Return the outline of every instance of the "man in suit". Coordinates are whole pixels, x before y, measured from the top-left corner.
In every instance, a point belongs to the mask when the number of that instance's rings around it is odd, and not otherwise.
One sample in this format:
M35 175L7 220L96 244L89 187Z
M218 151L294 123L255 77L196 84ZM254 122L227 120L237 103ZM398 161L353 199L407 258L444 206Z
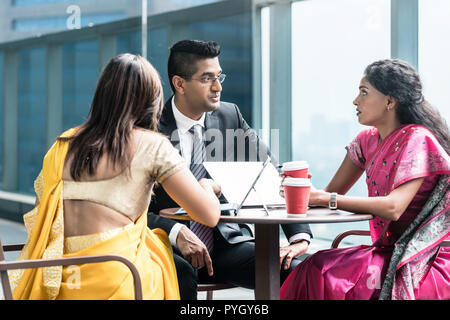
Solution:
M184 40L175 44L171 49L168 64L169 79L174 95L165 104L159 125L159 131L169 137L175 147L179 149L197 179L209 177L202 164L202 161L264 161L270 153L244 119L236 105L220 101L221 85L225 78L219 63L220 46L216 43L193 40ZM197 299L196 291L197 283L219 282L229 283L248 288L255 288L255 269L254 264L255 246L253 237L243 235L238 225L230 223L219 223L213 230L199 231L189 224L185 225L158 215L161 209L179 206L167 194L162 187L157 187L149 209L149 228L161 228L167 232L174 248L174 257L179 281L181 299ZM299 262L296 258L306 252L312 235L308 225L300 224L290 224L281 226L289 241L289 245L280 249L281 282L287 275Z

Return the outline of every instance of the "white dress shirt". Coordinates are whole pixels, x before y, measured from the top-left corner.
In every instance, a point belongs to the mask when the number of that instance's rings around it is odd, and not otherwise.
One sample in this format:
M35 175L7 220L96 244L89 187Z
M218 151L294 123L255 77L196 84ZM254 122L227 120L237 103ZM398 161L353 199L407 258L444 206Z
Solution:
M175 104L174 97L172 97L171 103L172 109L177 127L179 139L179 143L182 156L185 160L187 164L191 164L191 160L193 145L193 134L189 131L191 127L197 124L201 125L204 129L205 114L197 121L190 118L181 113L178 109ZM169 234L169 239L172 245L173 246L177 247L176 241L180 228L184 225L180 223L176 223L172 228Z
M205 129L205 114L198 120L194 120L186 116L180 112L176 106L174 100L173 96L171 103L174 116L178 130L178 133L180 141L180 147L181 153L187 164L191 164L191 158L193 146L193 134L189 131L193 126L198 124Z

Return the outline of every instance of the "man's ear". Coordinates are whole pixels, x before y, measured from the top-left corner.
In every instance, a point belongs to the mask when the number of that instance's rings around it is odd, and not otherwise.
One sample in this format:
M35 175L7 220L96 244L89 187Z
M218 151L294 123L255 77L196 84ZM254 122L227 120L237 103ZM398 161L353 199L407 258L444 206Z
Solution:
M176 92L183 95L184 94L184 90L185 80L181 77L176 75L172 77L172 83Z

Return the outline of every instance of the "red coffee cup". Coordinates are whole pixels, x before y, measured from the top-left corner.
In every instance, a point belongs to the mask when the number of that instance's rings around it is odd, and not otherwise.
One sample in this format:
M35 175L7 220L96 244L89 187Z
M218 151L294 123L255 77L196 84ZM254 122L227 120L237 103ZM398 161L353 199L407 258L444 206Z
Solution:
M286 203L287 214L297 216L306 215L309 201L311 184L310 179L300 178L292 178L288 177L284 179L283 184L284 192Z
M290 177L299 178L307 178L308 176L308 166L309 168L307 161L290 161L292 162L287 162L283 163L282 170L285 175Z

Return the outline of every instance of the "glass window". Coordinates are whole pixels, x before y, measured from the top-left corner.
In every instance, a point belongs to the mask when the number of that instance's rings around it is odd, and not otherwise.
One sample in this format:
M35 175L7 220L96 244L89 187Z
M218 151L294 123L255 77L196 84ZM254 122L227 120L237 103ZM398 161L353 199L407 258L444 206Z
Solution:
M3 54L0 50L0 177L3 177L3 115L4 111L3 104ZM3 179L0 179L0 188L4 187L3 186Z
M168 28L160 28L156 29L148 29L148 38L147 42L148 48L148 59L159 73L163 86L165 99L168 99L172 94L167 78L167 62L169 51L167 42L168 36ZM141 43L141 31L134 31L127 33L121 34L117 36L117 54L126 53L141 54L142 50Z
M140 31L132 31L134 32L129 32L120 34L117 36L116 49L116 53L118 54L125 53L140 54L141 52L141 35Z
M261 124L262 122L260 138L266 143L266 145L270 146L270 132L269 134L270 128L270 7L265 7L261 9Z
M234 16L207 21L196 22L186 26L189 30L189 34L185 36L186 38L207 40L215 41L219 43L221 47L220 62L223 72L227 74L226 80L223 84L223 89L221 97L223 101L231 102L237 104L247 122L251 124L252 87L251 52L251 14L243 14ZM168 83L167 68L167 63L169 52L169 48L177 41L183 39L176 39L172 43L168 43L168 28L159 28L157 29L150 29L148 33L148 60L153 64L160 74L163 83L165 99L167 99L173 94ZM118 49L124 50L125 37L118 38ZM136 45L140 46L140 38L136 40ZM139 32L136 37L141 37Z
M292 126L293 160L308 160L312 177L312 181L315 187L322 188L326 186L343 160L346 153L345 147L364 127L359 124L356 117L355 107L352 103L358 92L358 86L365 67L373 61L390 57L390 1L380 0L361 1L357 0L315 0L297 2L292 5ZM321 224L311 226L315 238L331 240L336 234L349 229L368 228L368 222L329 225ZM363 175L349 193L351 195L367 196L367 191Z
M67 28L68 18L67 16L63 16L59 17L30 18L17 19L13 21L13 31L18 31L61 30ZM124 12L107 12L109 13L95 14L84 14L80 16L80 26L81 28L114 21L117 20L124 19L126 16Z
M63 129L65 130L83 123L87 118L99 75L98 54L98 40L89 40L62 45L63 59Z
M167 72L167 63L169 54L168 35L168 29L166 26L165 28L151 29L148 33L148 41L147 39L148 47L148 59L156 69L159 72L164 92L164 96L166 100L173 95L169 82Z
M22 49L18 53L18 140L18 192L34 194L33 184L34 180L40 172L43 158L46 151L46 52L45 48Z
M148 2L148 10L154 13L159 13L178 10L196 6L206 5L207 4L222 1L224 0L153 0Z
M440 111L441 115L445 118L448 124L450 124L450 101L448 98L448 89L450 85L448 76L450 73L450 62L448 58L450 55L450 42L444 39L450 39L450 25L449 21L450 13L450 2L447 0L441 0L427 1L419 0L419 43L418 47L419 53L419 57L418 66L420 75L423 82L425 98L436 108Z
M219 43L221 47L220 62L222 70L228 76L222 86L221 100L237 104L240 109L245 120L250 124L252 123L252 45L251 13L245 13L239 15L202 22L193 23L189 26L191 39L213 40Z
M175 4L186 6L195 6L202 5L219 1L221 0L173 0L171 1Z
M38 36L39 37L46 34L67 30L78 29L125 19L135 17L141 16L142 0L70 0L10 0L8 1L0 1L0 20L2 23L2 29L0 29L0 43ZM148 2L153 4L153 0ZM157 0L163 2L167 0Z
M67 3L72 3L75 1L69 0L13 0L13 5L16 6L32 6L44 4L48 4ZM88 1L86 0L78 0L78 2L83 1Z

